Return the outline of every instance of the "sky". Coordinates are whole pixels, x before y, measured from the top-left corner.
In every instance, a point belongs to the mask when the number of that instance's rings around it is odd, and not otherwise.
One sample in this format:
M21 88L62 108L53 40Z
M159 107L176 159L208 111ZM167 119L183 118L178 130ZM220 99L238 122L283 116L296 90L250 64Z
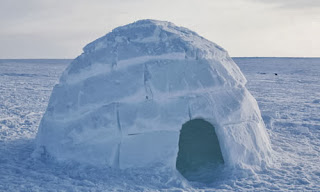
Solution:
M141 19L152 19L169 21L179 26L186 27L211 41L215 42L228 51L231 57L320 57L320 0L195 0L62 0L0 0L0 58L74 58L82 53L82 48L87 44L109 32L116 27L128 24Z

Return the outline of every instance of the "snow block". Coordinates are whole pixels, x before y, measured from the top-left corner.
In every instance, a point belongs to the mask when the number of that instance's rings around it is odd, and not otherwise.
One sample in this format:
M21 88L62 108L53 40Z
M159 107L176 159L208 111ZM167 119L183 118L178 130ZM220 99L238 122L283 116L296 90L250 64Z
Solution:
M85 46L83 53L72 62L61 76L59 84L54 87L46 112L41 121L37 136L37 149L34 154L40 153L44 151L58 160L91 164L97 166L108 166L121 169L157 166L164 166L176 169L177 158L179 151L179 136L184 123L194 119L201 119L213 126L220 147L224 165L233 166L242 164L258 166L262 163L269 163L271 150L270 142L256 101L245 87L246 80L238 67L228 55L224 49L193 32L185 28L176 26L169 22L150 20L142 20L115 29L106 35Z

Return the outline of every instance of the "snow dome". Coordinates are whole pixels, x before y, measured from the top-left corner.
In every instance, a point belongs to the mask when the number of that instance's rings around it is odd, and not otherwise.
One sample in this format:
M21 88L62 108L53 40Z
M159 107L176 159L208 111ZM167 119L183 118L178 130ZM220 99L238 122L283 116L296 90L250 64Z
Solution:
M245 87L246 80L238 67L223 48L191 31L168 22L149 20L142 20L118 28L84 47L84 52L69 65L63 74L58 85L54 87L47 109L41 121L37 136L37 149L34 154L50 156L61 161L72 161L99 166L107 166L121 169L160 166L176 169L187 178L189 172L196 172L208 165L213 166L228 165L226 166L247 165L259 166L262 162L268 163L271 150L269 139L256 101Z

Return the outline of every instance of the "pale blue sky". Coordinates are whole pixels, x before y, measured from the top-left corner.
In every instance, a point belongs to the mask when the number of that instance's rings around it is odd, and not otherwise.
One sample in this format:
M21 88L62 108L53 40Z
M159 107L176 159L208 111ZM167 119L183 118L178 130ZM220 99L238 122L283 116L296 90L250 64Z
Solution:
M130 23L140 19L153 19L170 21L179 26L187 27L208 39L220 45L228 51L231 56L274 56L309 57L320 57L320 0L195 0L62 0L0 0L0 58L74 58L81 54L83 47L88 43L104 35L116 27Z

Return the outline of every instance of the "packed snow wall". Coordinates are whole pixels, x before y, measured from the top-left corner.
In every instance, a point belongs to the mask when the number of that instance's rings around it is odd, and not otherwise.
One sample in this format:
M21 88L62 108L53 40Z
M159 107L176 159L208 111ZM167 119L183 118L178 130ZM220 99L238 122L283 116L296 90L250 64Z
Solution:
M149 20L142 20L131 24L114 29L113 31L85 46L84 52L71 63L63 74L58 85L54 87L47 109L41 121L37 136L37 148L33 156L45 154L62 161L72 161L91 164L97 166L108 166L121 169L142 167L161 166L176 168L177 159L179 148L179 137L183 124L194 119L203 119L214 127L216 136L220 145L224 163L230 166L242 164L259 166L262 162L269 163L271 150L270 142L256 101L245 87L246 80L238 67L228 55L224 49L191 31L168 22Z

